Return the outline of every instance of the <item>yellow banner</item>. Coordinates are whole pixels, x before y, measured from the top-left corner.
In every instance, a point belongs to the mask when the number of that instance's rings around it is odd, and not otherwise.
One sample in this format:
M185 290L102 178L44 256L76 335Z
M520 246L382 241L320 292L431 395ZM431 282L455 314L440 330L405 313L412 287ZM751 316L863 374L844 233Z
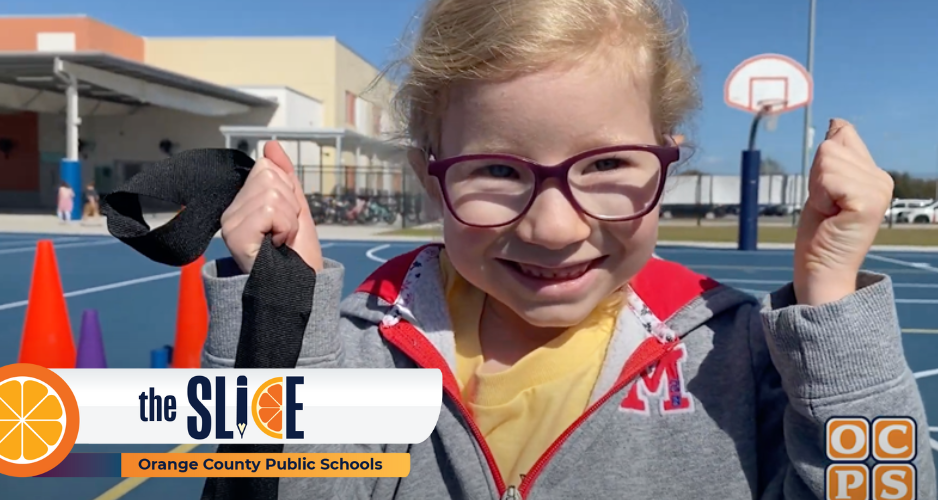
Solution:
M249 453L122 453L121 458L121 477L364 477L407 477L410 471L410 455L406 453L371 454L367 453L279 453L271 454Z

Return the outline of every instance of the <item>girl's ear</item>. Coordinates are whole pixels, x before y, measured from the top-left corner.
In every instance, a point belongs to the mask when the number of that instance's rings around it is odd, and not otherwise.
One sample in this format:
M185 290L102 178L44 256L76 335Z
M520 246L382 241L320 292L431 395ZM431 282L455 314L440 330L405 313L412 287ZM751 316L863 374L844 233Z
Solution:
M439 186L433 177L429 176L428 171L429 160L428 155L424 150L417 148L409 148L407 153L408 161L412 169L418 178L425 191L435 203L439 203L441 199L439 191Z
M423 182L423 178L426 177L428 164L427 154L421 148L410 147L412 148L408 148L407 154L408 162L415 173Z

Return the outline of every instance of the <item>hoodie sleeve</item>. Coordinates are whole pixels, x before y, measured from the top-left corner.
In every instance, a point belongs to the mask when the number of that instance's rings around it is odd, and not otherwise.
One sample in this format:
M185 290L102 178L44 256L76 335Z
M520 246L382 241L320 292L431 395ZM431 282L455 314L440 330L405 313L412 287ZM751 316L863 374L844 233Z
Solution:
M816 307L797 305L791 282L767 297L763 309L752 317L751 340L755 374L759 381L758 454L760 458L758 496L762 500L825 498L826 467L830 464L826 451L826 423L831 417L860 416L870 421L881 416L903 416L913 418L917 425L917 452L913 461L917 474L917 498L936 498L936 472L922 397L904 354L891 280L885 275L862 272L858 275L856 292L839 301Z
M209 310L210 324L202 355L202 368L230 368L234 366L241 325L242 294L249 275L240 272L230 259L207 262L202 272ZM358 329L350 320L340 318L339 309L344 277L344 267L336 261L324 258L324 269L317 274L311 317L305 333L297 366L305 368L339 368L348 367L343 353L340 329ZM279 482L279 500L302 500L313 498L370 499L379 497L374 495L377 478L281 478ZM317 445L303 444L299 445L285 445L284 453L381 453L387 451L385 445ZM359 332L347 332L351 335Z
M202 355L202 367L207 368L231 368L234 364L240 335L242 314L242 294L249 275L240 272L230 257L206 263L202 272L209 312L209 329ZM313 307L305 333L297 367L338 367L342 354L339 331L340 324L339 309L344 278L344 267L335 260L324 259L324 269L318 273L314 291Z

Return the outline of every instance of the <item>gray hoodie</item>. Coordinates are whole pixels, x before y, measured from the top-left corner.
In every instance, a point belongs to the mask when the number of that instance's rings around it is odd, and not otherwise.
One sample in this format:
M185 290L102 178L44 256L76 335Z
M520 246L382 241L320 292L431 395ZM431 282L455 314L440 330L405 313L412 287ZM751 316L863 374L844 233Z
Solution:
M328 258L317 278L312 317L306 331L298 366L329 368L440 368L444 374L444 399L436 429L426 441L409 445L286 445L284 452L405 452L411 455L411 472L406 478L281 478L280 499L497 499L564 500L577 498L688 499L825 499L825 423L833 416L912 416L919 424L915 460L919 500L936 498L936 479L922 399L904 355L890 277L865 272L858 275L858 291L840 301L818 307L797 306L790 283L759 302L751 296L668 261L653 258L631 282L631 300L621 313L587 412L563 434L516 486L504 484L489 450L460 399L455 378L455 346L439 268L439 244L424 246L384 263L353 294L340 302L345 268ZM219 277L217 261L211 261L203 270L210 311L210 328L203 354L203 367L233 367L240 330L241 294L248 276Z

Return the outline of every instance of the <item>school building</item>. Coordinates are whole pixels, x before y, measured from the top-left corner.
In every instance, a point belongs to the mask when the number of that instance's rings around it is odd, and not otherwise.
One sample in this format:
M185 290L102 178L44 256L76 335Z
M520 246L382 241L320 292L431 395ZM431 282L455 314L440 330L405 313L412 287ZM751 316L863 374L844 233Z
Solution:
M54 207L57 188L62 179L83 186L91 182L104 194L153 162L184 149L234 147L254 156L265 140L279 140L293 159L307 193L333 194L344 190L401 191L404 156L402 147L391 138L392 123L388 109L393 86L375 67L333 37L258 38L142 37L84 15L48 17L0 17L0 209L42 209Z

